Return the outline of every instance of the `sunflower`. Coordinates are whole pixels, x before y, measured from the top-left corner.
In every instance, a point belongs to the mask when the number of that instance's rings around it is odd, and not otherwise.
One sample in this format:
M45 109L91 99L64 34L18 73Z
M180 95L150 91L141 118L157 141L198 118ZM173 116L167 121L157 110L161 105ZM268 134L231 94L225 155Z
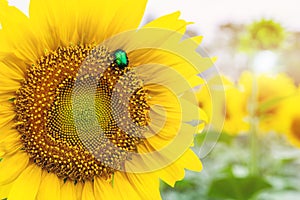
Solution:
M277 121L281 121L285 116L281 114L282 109L281 108L285 103L284 101L289 98L296 94L296 88L292 79L284 74L278 74L274 76L263 74L259 75L255 80L254 75L249 72L244 72L239 80L240 88L241 86L244 90L247 101L249 102L251 98L252 92L253 81L257 81L257 102L256 117L258 117L260 121L259 120L261 130L268 131L281 130L281 124Z
M159 186L160 179L172 186L184 176L184 168L200 172L202 165L196 154L189 148L192 144L194 134L200 132L205 118L202 111L192 102L196 99L191 90L202 81L197 75L212 64L209 58L203 58L194 51L203 37L182 40L186 27L189 23L179 19L179 12L160 17L137 30L147 2L143 0L116 0L112 2L99 0L69 1L48 0L44 1L30 0L29 18L5 1L0 0L0 44L0 180L0 198L12 199L160 199Z
M300 94L299 92L295 95L285 100L284 100L283 104L280 108L280 113L283 117L281 119L280 124L281 122L281 127L280 131L285 135L286 135L291 144L298 148L300 148L300 109L298 105L300 100Z
M249 129L249 125L246 120L247 114L246 102L247 103L246 95L226 76L222 75L221 79L223 87L220 87L220 85L213 83L214 84L209 83L209 82L201 87L196 93L198 101L199 107L203 109L208 116L208 122L211 123L213 131L217 131L221 127L222 131L229 134L237 134L243 131L247 131ZM216 93L220 93L220 89L224 89L223 98L219 98L217 102L212 102L216 97ZM217 114L218 111L222 113ZM219 115L219 117L215 116Z
M286 37L285 31L281 24L271 19L262 19L254 22L247 27L247 32L241 39L241 48L248 51L252 51L249 48L261 50L266 50L275 49L280 47L284 41Z
M224 131L229 134L238 134L247 131L249 131L249 125L247 107L247 99L245 93L238 86L234 85L230 86L225 92L226 96L226 102L225 109L226 113L225 116Z

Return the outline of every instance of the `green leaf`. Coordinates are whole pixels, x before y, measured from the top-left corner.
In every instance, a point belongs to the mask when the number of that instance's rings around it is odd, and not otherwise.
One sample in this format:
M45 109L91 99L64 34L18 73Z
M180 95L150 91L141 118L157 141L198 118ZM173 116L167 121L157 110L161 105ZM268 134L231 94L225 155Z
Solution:
M227 143L225 144L230 145L236 137L236 136L229 134L225 132L221 132L223 133L221 134L218 141L220 142Z
M169 190L171 187L164 182L165 181L160 180L160 191L164 192L165 191Z
M197 187L197 183L196 180L191 180L193 179L187 180L189 179L185 180L177 181L175 185L175 190L180 191L178 192L183 192L189 190L196 190L198 186Z
M229 199L248 200L252 198L260 191L269 188L271 188L271 184L269 184L266 180L261 177L257 176L258 177L247 177L243 178L233 177L228 177L220 179L214 180L211 185L209 190L208 195L212 197L224 199Z
M289 165L294 163L297 159L298 158L289 157L291 158L284 158L280 160L282 165L284 166L285 165Z

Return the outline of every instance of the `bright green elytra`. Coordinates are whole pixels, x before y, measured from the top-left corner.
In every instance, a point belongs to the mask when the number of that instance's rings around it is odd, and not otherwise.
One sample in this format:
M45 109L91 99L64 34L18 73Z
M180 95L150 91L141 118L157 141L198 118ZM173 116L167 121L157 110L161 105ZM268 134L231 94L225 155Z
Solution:
M117 65L120 69L123 69L128 66L128 59L127 55L125 51L121 49L119 49L115 51L114 54L115 60L114 60Z

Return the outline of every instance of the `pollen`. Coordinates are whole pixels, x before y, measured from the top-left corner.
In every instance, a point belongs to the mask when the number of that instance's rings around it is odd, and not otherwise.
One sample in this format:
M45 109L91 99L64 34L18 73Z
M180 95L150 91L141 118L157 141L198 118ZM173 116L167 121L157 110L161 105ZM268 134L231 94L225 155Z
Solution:
M124 170L125 162L131 158L131 154L137 152L137 146L145 140L144 134L150 121L148 114L150 108L147 103L148 96L146 91L143 87L143 82L134 71L134 67L130 65L125 51L115 50L110 50L104 46L86 45L75 45L66 47L60 47L55 51L47 53L34 64L28 68L25 80L16 95L15 105L17 129L21 135L21 140L24 146L23 150L28 153L31 161L49 172L55 173L59 178L77 181L91 181L97 176L110 181L115 171Z

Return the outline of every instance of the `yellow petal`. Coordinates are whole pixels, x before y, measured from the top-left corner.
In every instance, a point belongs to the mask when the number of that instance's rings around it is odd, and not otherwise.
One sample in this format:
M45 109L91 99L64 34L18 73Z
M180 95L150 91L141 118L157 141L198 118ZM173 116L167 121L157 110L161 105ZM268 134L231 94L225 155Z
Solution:
M192 76L187 80L191 87L192 88L193 88L200 85L205 83L203 79L198 76Z
M112 183L102 179L103 178L95 178L94 185L95 200L96 199L109 199L120 200L122 199L121 196L120 192L116 189L116 185L115 184L116 179L114 176L114 182L113 186ZM126 191L125 189L123 192Z
M33 23L37 30L41 29L39 35L44 39L40 39L47 42L50 49L54 49L59 45L67 45L78 42L85 43L99 43L115 34L128 30L137 28L142 18L146 3L146 0L133 0L129 1L121 0L116 0L112 3L108 1L89 0L85 1L70 1L48 0L41 2L38 0L31 0L29 12Z
M64 200L75 200L76 198L76 193L75 186L73 181L67 181L62 185L61 189L61 193L60 198Z
M176 162L175 164L179 165L183 168L194 171L199 172L202 170L202 164L199 158L193 151L194 150L188 149Z
M138 156L132 157L131 161L126 163L126 169L130 170L130 172L146 172L156 170L163 169L173 163L184 154L187 150L192 144L194 136L195 127L185 124L181 124L179 131L170 129L159 132L157 135L150 137L144 142L145 147L143 150L142 145L137 146L139 147L138 151L142 153ZM169 139L168 136L168 131L173 133L173 132L177 133L176 137ZM146 163L142 165L140 163Z
M86 1L81 1L79 7L80 5L79 12L81 13L78 17L77 28L78 26L78 33L79 41L83 43L91 43L93 42L100 43L112 35L108 32L108 30L111 26L111 22L115 16L119 16L117 12L120 7L126 1L122 0L116 0L112 3L108 1L88 0ZM99 17L99 13L102 15ZM93 27L92 29L89 27Z
M190 170L197 171L201 171L202 167L202 165L199 159L192 150L189 149L176 161L172 164L163 169L157 171L159 177L170 186L174 187L176 181L182 180L184 178L185 172L185 168Z
M16 143L14 142L10 143L4 143L0 144L0 155L3 156L7 155L8 156L15 153L15 152L19 150L24 146L19 142Z
M6 138L7 139L9 140L11 136L13 138L18 138L20 134L19 133L16 129L11 129L10 127L6 126L1 128L0 129L0 144L3 140L4 142Z
M184 169L179 168L175 165L172 165L168 166L164 169L163 170L159 170L158 173L159 177L166 183L172 187L174 187L175 183L178 181L183 179L185 174L185 173Z
M159 28L168 29L179 32L179 33L184 34L187 25L190 24L183 20L179 20L180 12L178 11L161 17L154 20L150 22L141 28Z
M107 31L109 34L109 36L112 36L118 33L123 33L121 32L126 31L138 28L139 24L140 23L143 16L147 0L132 0L130 1L124 1L117 11L116 15L110 23L111 23Z
M3 107L0 103L0 110L1 108L0 115L0 127L4 127L5 126L10 122L12 121L15 116L15 114L13 110L11 109L11 105L10 107L4 106Z
M46 172L48 171L43 171L41 184L37 195L37 199L40 200L60 200L60 181L58 177L55 174L51 173Z
M187 47L194 50L198 48L203 39L203 36L196 36L194 37L188 38L184 40L183 39L182 46L189 46Z
M84 185L84 183L82 182L78 182L75 184L76 198L76 199L81 200L82 198L82 193Z
M0 20L2 28L3 29L11 28L15 28L19 25L20 25L26 21L27 21L27 17L20 11L16 8L14 7L8 6L8 1L4 0L1 0L0 3L1 14L0 15ZM16 18L12 18L12 16L14 17Z
M30 19L33 27L36 31L40 41L42 42L42 47L44 44L44 48L50 50L54 50L60 45L69 45L73 43L77 42L75 38L76 36L76 24L73 20L77 18L78 6L78 2L70 1L45 0L42 2L38 0L31 0L29 10Z
M0 152L1 152L8 155L11 154L15 153L15 152L23 147L22 143L20 141L20 134L16 133L14 130L15 134L11 134L6 137L0 141Z
M2 80L1 82L0 80L1 85L0 86L0 94L11 93L17 91L20 87L20 86L17 82L8 80Z
M0 48L1 52L7 52L11 50L11 47L8 42L6 38L6 36L5 32L1 29L0 30Z
M137 200L139 199L143 199L143 197L141 197L133 184L135 184L136 183L131 183L124 173L116 172L115 175L114 187L116 191L120 194L122 200L123 199L133 199ZM127 192L124 192L125 191Z
M7 1L1 0L0 3L0 22L2 26L2 31L3 37L7 40L6 42L7 46L10 46L10 49L15 50L15 54L19 57L24 59L24 61L33 62L35 61L38 55L37 50L39 50L40 45L35 45L37 44L36 39L29 24L29 20L26 15L16 8L12 6L8 6Z
M41 175L42 171L40 167L39 167L34 164L28 166L16 180L13 185L9 193L8 198L8 199L17 200L25 200L23 199L30 200L35 200L36 198L37 193L39 189L41 180Z
M157 200L161 199L159 188L159 180L155 173L140 174L136 174L130 173L131 174L127 174L129 179L138 191L140 195L143 199L149 199L149 200L153 199ZM146 186L145 188L145 184L146 182Z
M184 59L174 53L169 52L158 49L138 49L129 53L128 57L130 58L132 66L136 66L139 73L145 81L149 80L149 82L154 83L160 83L163 81L170 81L168 82L174 81L171 83L176 84L175 79L179 80L183 78L187 79L194 75L199 74L199 71L192 65ZM168 79L163 78L167 75ZM160 46L156 47L160 49ZM173 41L174 43L177 41ZM155 79L152 81L150 80Z
M29 158L27 154L23 152L18 152L13 155L5 157L3 159L0 163L0 185L7 184L11 182L16 179L23 170L27 167L29 160Z
M190 38L188 38L197 44L198 45L202 42L203 38L203 36L195 36Z
M14 68L14 66L12 65L8 66L7 64L1 63L0 64L0 70L1 68L0 77L2 78L6 78L8 80L12 80L16 82L16 84L20 85L19 82L19 80L23 79L24 77L23 71L18 67L19 68ZM2 63L3 61L3 59L8 59L6 58L1 58ZM13 58L12 60L14 60Z
M94 190L94 186L93 186L92 182L88 181L86 181L83 188L82 196L82 200L95 200Z
M15 113L14 109L15 109L12 102L9 102L12 100L6 99L6 101L1 102L0 105L0 110L1 108L0 114L1 118L3 116L14 115Z
M9 191L10 191L13 184L14 183L11 183L6 185L0 186L0 199L6 199L9 193Z
M181 108L183 113L182 120L185 123L195 126L200 124L200 121L199 124L195 123L195 124L187 123L193 121L194 120L207 121L207 116L205 112L196 105L195 104L194 102L192 103L189 101L183 98L180 98Z
M159 182L158 177L154 174L156 173L140 174L124 173L120 172L116 172L115 175L115 183L114 187L118 190L123 199L143 199L148 200L157 199L161 199L159 189Z

